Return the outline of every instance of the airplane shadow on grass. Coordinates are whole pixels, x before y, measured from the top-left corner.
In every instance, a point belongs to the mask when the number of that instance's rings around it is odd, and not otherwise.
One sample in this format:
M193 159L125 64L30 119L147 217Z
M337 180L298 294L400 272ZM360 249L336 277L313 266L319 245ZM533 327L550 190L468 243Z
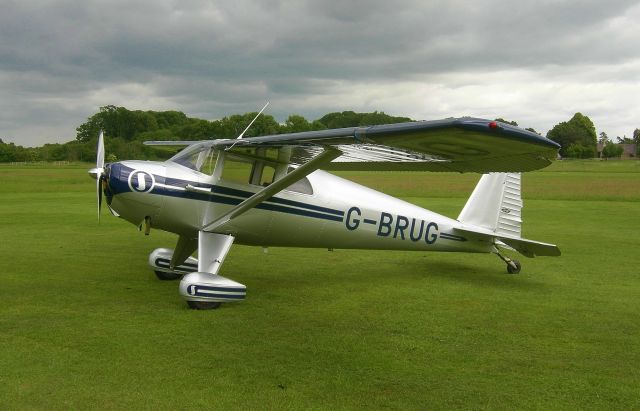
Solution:
M259 275L253 281L247 280L253 290L269 289L273 291L277 290L313 287L337 289L355 287L367 284L390 284L397 283L399 287L416 286L424 286L424 281L430 281L436 288L438 283L457 283L475 286L480 288L509 289L528 292L546 292L548 288L544 281L526 273L514 275L508 274L501 263L488 266L448 261L443 260L439 261L429 256L427 260L411 258L383 260L378 264L371 262L355 265L336 263L334 272L328 273L322 270L306 272L308 268L299 269L292 267L280 271L280 275L275 275L266 266L264 275Z
M422 272L423 275L450 281L477 285L487 287L495 288L540 291L546 290L547 287L545 283L524 273L520 274L511 274L503 273L504 268L500 265L494 268L479 267L461 263L445 261L430 264L428 268Z

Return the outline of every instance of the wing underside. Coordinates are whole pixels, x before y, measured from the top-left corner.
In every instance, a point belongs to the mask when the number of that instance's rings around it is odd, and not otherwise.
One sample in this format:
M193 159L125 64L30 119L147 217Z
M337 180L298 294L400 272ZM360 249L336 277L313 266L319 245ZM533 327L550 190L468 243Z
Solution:
M492 121L472 118L453 119L315 131L240 139L214 140L205 143L221 150L256 155L269 149L286 149L290 151L290 163L305 164L329 146L340 150L342 154L330 163L322 167L327 170L418 171L494 172L514 172L535 170L548 166L556 156L559 145L537 134L509 125Z

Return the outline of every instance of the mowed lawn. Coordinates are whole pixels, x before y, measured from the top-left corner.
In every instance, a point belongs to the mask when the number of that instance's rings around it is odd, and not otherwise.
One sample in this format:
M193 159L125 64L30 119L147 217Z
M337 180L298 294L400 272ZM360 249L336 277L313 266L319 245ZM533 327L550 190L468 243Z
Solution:
M524 237L558 244L564 254L558 258L520 258L524 266L521 275L506 275L504 265L495 255L288 249L233 246L221 273L248 286L248 300L212 311L190 311L178 295L177 282L159 282L147 265L147 256L155 247L174 247L175 236L155 231L147 238L137 228L105 213L97 224L94 183L85 172L89 165L53 166L0 166L0 409L540 409L640 409L640 162L555 162L549 169L524 175ZM475 175L425 173L341 173L348 178L456 218L479 176Z

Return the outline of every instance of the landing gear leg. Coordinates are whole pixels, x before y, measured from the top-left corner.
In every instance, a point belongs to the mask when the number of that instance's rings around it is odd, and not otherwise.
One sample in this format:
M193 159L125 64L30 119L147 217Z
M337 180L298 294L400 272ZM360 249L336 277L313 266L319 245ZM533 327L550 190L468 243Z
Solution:
M518 274L521 270L521 263L517 260L511 259L505 255L501 254L497 247L494 247L495 251L494 252L498 257L506 263L507 272L510 274Z
M218 308L222 303L242 301L246 296L246 286L217 274L234 240L234 236L200 231L198 237L198 271L187 274L182 278L179 288L181 294L191 309L206 310Z

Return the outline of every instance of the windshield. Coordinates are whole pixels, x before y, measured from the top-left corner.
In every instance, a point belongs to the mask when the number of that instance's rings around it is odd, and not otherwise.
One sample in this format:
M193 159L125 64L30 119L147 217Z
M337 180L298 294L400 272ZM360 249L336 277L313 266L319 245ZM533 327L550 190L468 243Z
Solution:
M193 170L208 174L212 174L215 167L217 156L217 151L208 144L205 143L193 145L183 150L167 161L170 161L189 168Z

